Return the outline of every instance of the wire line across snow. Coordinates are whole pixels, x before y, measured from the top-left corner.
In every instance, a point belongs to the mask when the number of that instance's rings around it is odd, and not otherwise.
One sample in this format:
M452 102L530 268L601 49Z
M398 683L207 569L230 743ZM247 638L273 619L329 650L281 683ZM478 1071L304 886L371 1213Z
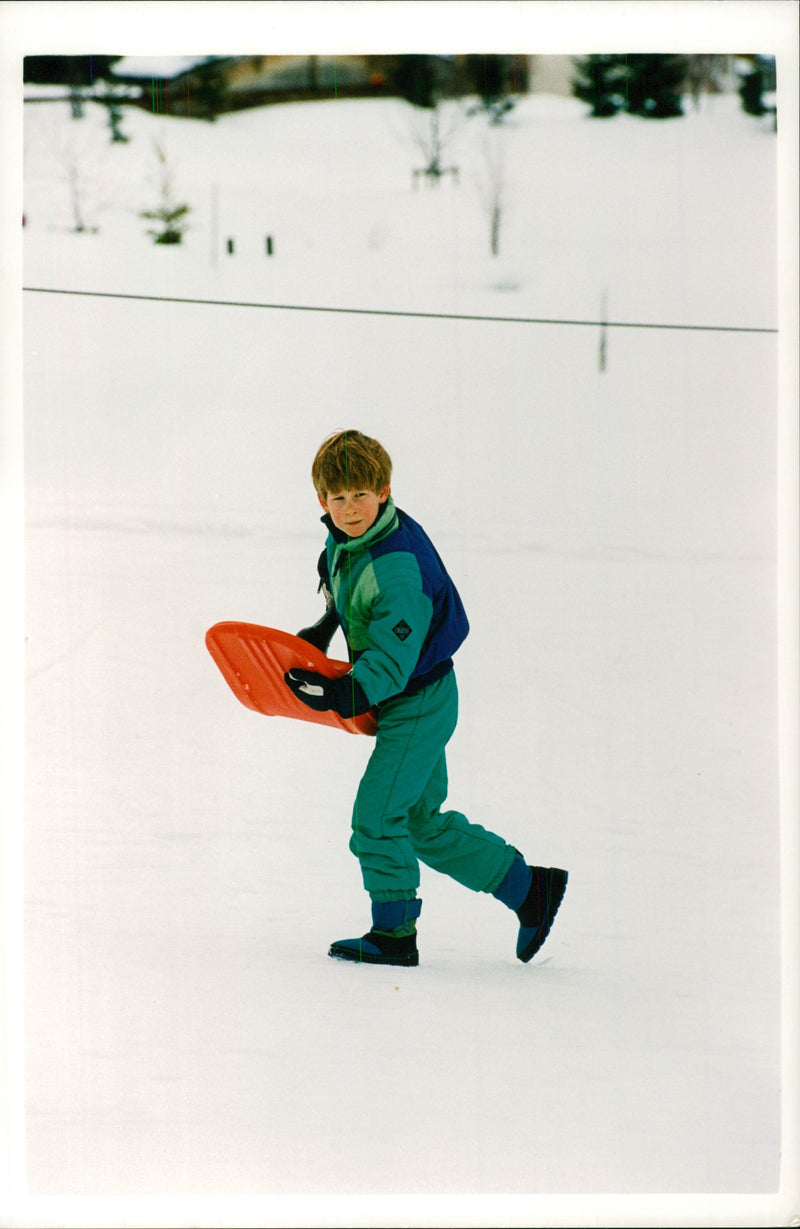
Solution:
M100 291L72 290L48 287L24 286L23 292L32 293L150 302L268 310L357 315L417 319L504 323L515 324L631 329L760 334L778 334L778 328L720 325L617 321L493 315L371 308L270 303Z

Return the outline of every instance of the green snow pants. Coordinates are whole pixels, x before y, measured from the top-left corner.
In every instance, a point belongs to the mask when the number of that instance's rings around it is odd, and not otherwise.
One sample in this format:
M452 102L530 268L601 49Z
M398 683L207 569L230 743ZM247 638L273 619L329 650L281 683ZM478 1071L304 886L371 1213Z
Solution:
M490 893L501 883L517 852L499 836L467 820L461 812L440 810L447 794L447 770L444 749L456 726L459 696L453 671L414 695L394 697L380 706L375 746L359 787L353 811L350 848L360 862L364 886L373 901L388 901L415 897L420 882L419 861L473 890Z

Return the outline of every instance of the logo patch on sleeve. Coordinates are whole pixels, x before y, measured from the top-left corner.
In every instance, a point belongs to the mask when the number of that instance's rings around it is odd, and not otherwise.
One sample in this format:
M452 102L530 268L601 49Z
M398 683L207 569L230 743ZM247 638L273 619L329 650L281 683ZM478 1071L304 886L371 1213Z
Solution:
M393 629L393 633L397 636L400 641L404 641L412 632L412 630L405 620L401 620Z

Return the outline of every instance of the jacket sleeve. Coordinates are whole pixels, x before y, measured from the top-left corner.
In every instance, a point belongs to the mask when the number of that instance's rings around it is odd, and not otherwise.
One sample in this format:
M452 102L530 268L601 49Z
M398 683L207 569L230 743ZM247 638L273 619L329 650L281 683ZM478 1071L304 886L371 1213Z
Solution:
M431 624L433 606L429 597L424 593L419 565L411 552L398 552L381 557L370 564L360 579L358 599L363 606L367 628L367 646L354 665L352 673L373 706L405 689L417 664Z
M319 578L318 591L323 594L325 602L325 611L314 624L302 628L296 634L298 638L302 639L318 648L322 653L327 654L332 639L339 627L339 619L330 590L330 579L327 560L327 552L323 551L318 561L317 570Z

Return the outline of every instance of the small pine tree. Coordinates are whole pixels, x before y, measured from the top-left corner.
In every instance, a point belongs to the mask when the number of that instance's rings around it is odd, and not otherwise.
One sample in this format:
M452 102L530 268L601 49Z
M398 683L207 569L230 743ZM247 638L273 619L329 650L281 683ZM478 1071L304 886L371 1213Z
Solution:
M153 237L156 244L163 245L176 245L181 243L186 229L185 218L191 210L187 204L171 207L159 206L156 210L142 211L139 216L146 219L160 222L160 230L148 229L147 233Z
M154 148L160 169L160 200L158 206L153 209L141 211L138 215L144 219L154 221L160 224L158 229L148 229L147 233L153 237L155 243L161 245L176 245L181 243L187 226L186 219L192 207L184 203L177 205L173 203L171 174L168 167L166 154L162 146L155 142Z
M683 116L682 98L686 82L688 66L686 56L657 54L626 55L627 67L627 109L629 113L647 118L663 119Z
M577 74L572 84L573 95L591 106L591 117L608 118L618 113L625 103L625 80L626 72L625 57L616 55L592 55L585 57L577 57L574 62Z

